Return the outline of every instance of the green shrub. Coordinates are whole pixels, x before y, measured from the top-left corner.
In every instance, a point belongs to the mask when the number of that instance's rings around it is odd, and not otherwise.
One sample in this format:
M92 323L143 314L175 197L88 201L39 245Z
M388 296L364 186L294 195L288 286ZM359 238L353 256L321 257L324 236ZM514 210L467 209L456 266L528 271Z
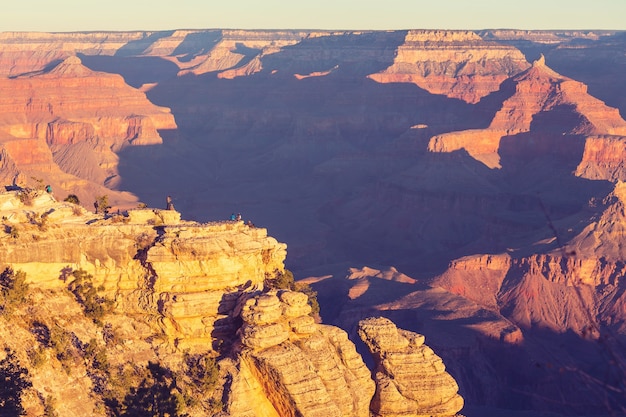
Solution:
M202 392L207 392L213 390L218 381L219 375L219 368L215 359L207 354L193 354L185 353L184 358L184 362L186 366L185 373L193 381L193 386L197 388Z
M176 417L185 415L182 412L185 406L182 397L181 392L177 389L176 376L168 369L156 363L149 363L148 366L149 375L144 378L137 388L132 387L129 392L123 399L121 416L165 416Z
M36 338L39 343L45 347L50 347L50 330L48 326L44 323L40 321L36 320L31 323L30 331Z
M320 306L317 297L317 293L308 283L295 282L294 286L294 290L306 294L308 298L308 303L311 307L311 314L315 316L319 315L320 311Z
M46 399L44 403L44 417L58 417L58 414L55 409L56 403L55 399L51 396L47 396Z
M72 341L75 336L70 332L67 331L57 326L51 329L50 340L50 345L67 374L70 375L78 356L74 351Z
M5 224L4 226L4 230L11 238L15 239L19 238L19 228L15 225L9 225Z
M95 204L97 208L96 212L101 213L108 214L108 212L111 207L109 203L108 196L109 195L102 195L96 197L96 201Z
M66 202L72 203L78 205L80 204L79 198L74 194L70 194L63 200Z
M0 313L8 313L26 301L28 289L28 285L25 281L27 275L22 271L14 272L11 267L7 267L0 275L0 301L2 305L0 307Z
M267 278L265 281L266 286L271 289L286 289L293 290L294 285L295 281L293 275L291 271L285 269L284 272L277 272L275 276L271 278Z
M108 415L120 416L123 410L123 405L121 401L124 398L131 392L131 390L138 386L140 382L148 376L148 370L131 364L121 364L116 368L112 369L109 374L107 390L103 394L104 403L109 411Z
M43 232L47 231L48 227L48 217L46 213L41 214L29 213L28 212L27 217L30 223L37 226L39 230Z
M44 347L39 346L34 347L36 348L31 349L27 352L31 365L34 369L39 368L45 364L47 360Z
M308 303L311 307L312 311L311 312L312 315L318 315L320 311L320 307L317 298L317 292L313 290L309 284L300 282L296 282L291 271L285 269L284 272L277 272L275 276L271 278L266 278L265 283L266 286L271 289L289 289L287 290L302 292L308 296Z
M26 206L32 206L37 193L36 191L32 189L26 188L27 189L20 190L17 195L19 200Z
M69 291L73 293L76 299L81 305L85 314L97 324L101 324L101 319L112 310L113 303L112 301L98 295L97 291L92 282L93 276L85 271L81 269L72 272L73 279L68 285Z
M87 345L85 346L84 353L85 360L90 364L92 368L96 369L105 373L109 373L109 364L106 352L106 348L98 345L97 341L95 339L91 339Z

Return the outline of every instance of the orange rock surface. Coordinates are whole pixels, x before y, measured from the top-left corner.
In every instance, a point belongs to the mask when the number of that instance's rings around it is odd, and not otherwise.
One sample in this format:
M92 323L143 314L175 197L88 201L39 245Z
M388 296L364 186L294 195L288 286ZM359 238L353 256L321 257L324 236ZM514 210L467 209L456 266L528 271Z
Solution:
M370 75L370 78L382 83L401 82L413 83L434 94L442 94L452 98L457 98L470 103L477 103L480 99L497 90L502 81L528 67L528 63L518 49L483 40L477 33L469 31L452 31L435 30L431 31L408 31L403 45L399 46L393 65L383 71Z
M554 149L554 141L542 139L546 137L588 136L597 135L589 145L585 145L586 149L579 171L593 170L593 166L601 166L605 176L615 176L620 169L619 156L613 161L609 161L605 158L592 162L593 156L600 156L600 153L594 153L592 149L607 146L614 150L623 151L621 147L611 147L610 143L623 142L621 138L626 132L626 122L621 118L617 109L608 107L601 101L589 95L584 84L562 76L546 66L544 58L542 57L533 63L532 67L508 81L514 88L513 94L505 100L486 129L453 132L435 136L430 139L428 149L433 152L450 152L461 149L466 150L473 157L491 168L499 168L502 154L501 141L504 137L510 137L514 141L532 141L535 152L568 152L566 143L562 144L563 149ZM559 120L560 125L551 126L546 117L553 111ZM529 132L529 138L514 136ZM503 88L511 88L507 85L503 84Z
M3 171L1 178L6 183L21 182L21 185L32 185L28 176L46 176L55 189L63 189L87 199L112 182L117 175L115 152L126 146L159 144L163 142L158 130L172 130L177 126L169 109L156 106L148 101L145 94L127 85L121 76L93 71L82 65L81 60L75 56L71 56L51 68L12 78L0 78L0 89L13 92L0 100L0 146L12 162L13 170ZM80 157L70 159L63 157L69 153L76 155L76 149L80 149ZM134 200L118 193L116 198L128 202Z

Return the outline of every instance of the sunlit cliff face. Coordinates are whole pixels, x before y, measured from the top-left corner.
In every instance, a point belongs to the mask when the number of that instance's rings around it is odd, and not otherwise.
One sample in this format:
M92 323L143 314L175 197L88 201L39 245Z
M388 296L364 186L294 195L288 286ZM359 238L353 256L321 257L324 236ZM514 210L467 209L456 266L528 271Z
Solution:
M78 227L68 237L51 227L41 239L40 218L25 217L24 246L7 231L6 249L31 275L59 290L58 272L69 262L84 265L122 305L149 309L152 319L147 325L126 319L123 335L141 334L144 361L156 358L146 339L156 327L181 349L215 342L212 324L199 310L226 314L246 304L235 295L224 298L202 285L231 286L228 291L260 291L261 276L270 272L257 264L257 250L270 238L257 236L261 229L289 245L284 264L317 291L324 322L340 325L355 343L358 320L373 316L391 317L399 328L423 334L457 382L469 413L495 407L575 414L611 414L624 404L611 378L623 379L608 362L589 364L587 358L605 358L614 352L598 343L606 333L619 343L624 333L622 231L626 97L624 84L623 33L588 31L323 31L178 30L165 32L0 34L0 145L0 178L7 185L35 188L50 184L58 201L73 193L90 216L97 198L107 195L114 214L141 206L164 208L169 195L184 218L212 227L175 227L158 229L164 220L151 210L129 212L149 218L115 226L96 222L97 228ZM215 226L234 212L258 226L258 230L231 225L227 231ZM242 243L252 263L235 267L228 251ZM276 385L252 384L253 370L241 382L257 393ZM591 380L597 381L583 405L577 392ZM154 282L150 267L168 277ZM212 263L213 250L227 255ZM220 321L223 330L239 319ZM212 279L197 280L196 269ZM273 336L293 335L281 328ZM45 274L51 261L54 275Z
M268 236L266 231L238 220L204 223L183 220L176 210L139 208L117 213L92 213L71 202L58 202L50 191L22 189L0 194L0 210L6 235L0 242L4 262L1 287L0 336L5 342L5 355L0 362L0 371L7 375L3 399L10 394L16 410L37 414L56 407L66 415L107 415L113 412L134 412L142 415L155 408L163 409L175 402L177 412L200 416L219 412L225 415L280 416L322 413L331 416L370 416L370 407L383 417L405 409L417 415L435 411L442 416L454 416L464 406L457 385L437 356L424 343L424 337L395 327L389 320L368 321L365 338L376 360L389 376L404 369L398 387L381 391L376 385L388 387L388 380L376 381L345 331L333 326L321 324L310 303L314 292L272 287L274 281L284 274L285 245ZM405 384L426 379L408 394L404 392ZM177 383L161 393L162 377ZM395 355L391 365L385 358L388 351ZM177 402L193 394L198 400ZM112 395L124 398L123 402L112 401ZM152 398L148 405L142 403L142 398ZM305 288L290 281L293 288Z

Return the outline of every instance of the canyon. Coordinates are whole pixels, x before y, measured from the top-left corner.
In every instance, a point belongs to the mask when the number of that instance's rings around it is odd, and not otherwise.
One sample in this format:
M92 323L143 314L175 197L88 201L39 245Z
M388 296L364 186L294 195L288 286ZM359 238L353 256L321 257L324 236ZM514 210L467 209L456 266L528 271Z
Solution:
M255 234L256 246L279 240L276 259L294 275L317 291L323 323L341 328L387 392L396 392L385 372L395 373L398 384L417 385L410 375L374 364L366 352L376 337L361 337L367 317L387 317L401 330L397 339L417 350L421 342L401 332L423 335L457 384L465 416L613 415L624 411L626 308L623 253L626 137L625 31L423 30L391 31L314 31L174 30L158 32L80 33L0 33L0 178L9 187L36 188L49 183L59 202L72 193L89 212L98 196L108 195L112 213L132 213L115 233L136 233L116 243L93 241L84 255L69 250L64 259L47 239L30 242L27 249L14 250L8 233L2 262L24 271L30 279L60 285L56 277L40 275L51 256L60 256L55 272L83 256L98 258L87 269L124 311L153 312L158 331L185 350L216 342L215 330L202 314L184 315L197 307L220 318L219 296L179 290L180 270L200 268L199 275L241 291L261 290L261 281L237 280L265 273L235 266L238 255L211 265L181 255L196 250L199 258L230 242L238 248L244 235ZM154 293L118 286L125 274L140 274L145 268L137 254L136 225L169 224L159 241L189 242L174 255L151 247L149 264L164 268ZM265 354L256 352L230 375L243 386L254 386L254 369L291 378ZM316 346L292 342L276 361L347 341L328 333ZM162 207L170 194L181 217L166 219L138 206ZM288 303L278 294L271 294L246 308ZM324 411L335 407L344 415L362 415L363 403L350 410L327 400ZM262 228L220 222L235 212ZM375 401L377 411L410 413ZM155 227L144 230L148 242L157 239ZM339 391L352 392L352 382L346 379ZM454 411L459 412L456 396L447 397ZM234 267L247 272L228 276ZM272 392L285 392L277 381ZM188 224L212 223L205 229ZM246 415L244 404L232 405ZM365 374L359 366L349 372Z

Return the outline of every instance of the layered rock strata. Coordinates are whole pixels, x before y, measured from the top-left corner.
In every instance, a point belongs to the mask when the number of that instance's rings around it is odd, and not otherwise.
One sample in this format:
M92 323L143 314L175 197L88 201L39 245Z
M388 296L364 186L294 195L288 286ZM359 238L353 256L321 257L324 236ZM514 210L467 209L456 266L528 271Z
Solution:
M358 334L373 354L375 362L375 377L377 388L371 407L373 415L383 417L400 417L404 416L423 417L447 417L456 416L463 406L463 399L458 393L458 386L452 376L446 372L443 362L424 342L424 336L397 328L390 320L383 318L369 318L359 322Z
M40 192L26 205L19 199L24 195L18 191L0 194L0 209L6 234L0 240L0 253L4 253L2 265L26 272L28 281L43 289L63 289L71 271L84 270L93 276L94 285L102 288L103 295L115 300L116 308L128 314L139 314L167 337L170 343L197 348L211 346L212 341L223 333L232 332L232 311L240 293L263 287L264 279L284 270L285 245L268 236L266 229L249 227L240 222L220 222L205 224L180 220L180 213L168 210L138 209L110 216L95 215L73 204L56 202L49 194Z
M626 230L626 185L618 180L613 192L601 203L605 206L603 212L563 246L545 253L526 256L514 256L510 254L472 255L451 262L446 272L435 278L434 284L456 294L461 295L487 308L496 310L524 329L530 329L535 326L559 332L569 331L586 338L597 339L600 335L598 329L605 327L622 333L626 327L626 315L624 291L625 282L623 278L626 272L625 253L622 243Z
M266 279L284 271L285 245L268 236L266 229L250 227L237 220L204 224L182 220L175 210L137 209L111 215L93 214L74 204L58 202L45 191L22 190L0 193L0 214L3 220L4 235L0 237L1 269L9 268L26 273L26 284L36 289L30 297L47 299L32 310L52 324L46 325L38 318L34 324L27 321L27 306L18 306L20 320L11 325L0 314L0 333L13 332L17 337L8 344L23 348L33 336L32 326L72 332L77 347L93 344L114 328L117 340L115 365L123 368L128 360L149 361L157 356L165 363L180 361L181 352L223 356L218 365L222 373L220 391L226 401L221 415L258 417L265 416L368 417L376 388L370 372L345 331L315 322L307 294L286 290L268 290L265 286ZM448 393L452 388L441 374L444 366L413 337L400 331L394 341L377 342L376 355L390 360L402 370L388 368L402 384L430 381L402 392L403 398L384 395L375 397L375 410L390 416L389 410L413 410L415 401L419 401L419 410L443 411L449 402ZM83 316L81 308L67 290L77 271L85 271L99 296L112 301L113 309L105 315L109 330ZM68 404L63 408L68 415L94 412L98 398L79 406L66 399L70 392L35 376L36 390L48 390ZM45 367L46 376L52 375L63 360L58 358ZM79 383L87 390L92 389L88 377L79 377ZM387 392L388 380L380 379L378 393ZM87 363L78 370L93 377ZM439 391L430 391L433 381L439 381ZM374 334L368 329L368 336L375 339L387 330ZM31 407L42 407L34 399ZM25 353L20 360L30 361Z
M393 64L383 71L368 76L381 83L400 82L413 83L434 94L442 94L452 98L458 98L469 103L477 103L480 99L497 90L504 80L528 68L529 64L522 53L516 48L484 40L476 33L469 31L454 31L435 30L431 31L408 31L403 44L399 46Z
M150 103L144 93L129 86L120 75L93 71L82 65L81 60L75 56L71 56L51 68L11 78L0 78L0 89L11 92L0 101L0 150L4 157L4 164L11 164L10 168L0 174L2 182L29 186L30 177L45 178L55 189L77 194L84 201L104 192L103 187L114 187L119 181L117 152L127 146L150 145L163 143L159 131L176 129L176 124L170 110ZM112 192L117 200L131 201L129 196Z
M606 180L614 182L626 180L626 136L606 135L590 136L586 138L582 158L575 171L575 175L584 178L592 180Z
M176 125L169 109L156 106L148 101L145 94L127 85L120 75L93 71L82 65L80 58L72 55L49 70L13 78L0 79L2 89L13 92L10 96L4 98L0 104L1 115L0 126L5 133L15 138L34 138L41 139L51 145L73 144L94 137L116 141L109 145L119 148L121 142L128 141L138 144L149 144L162 143L157 129L175 129Z
M542 56L528 70L511 78L510 84L503 84L504 89L514 89L514 93L504 101L501 108L495 115L488 128L447 133L431 137L427 148L433 152L452 152L463 148L473 157L491 168L500 168L501 157L508 152L531 154L546 154L565 155L582 158L571 151L578 148L577 141L582 138L585 150L577 172L590 178L597 179L619 178L623 173L622 164L626 123L620 116L618 110L607 106L601 101L589 95L585 85L555 72L545 64L545 60ZM545 116L551 113L558 123L552 122ZM511 142L503 149L502 142L505 137ZM617 156L608 154L616 150L622 153ZM517 155L504 155L510 157L521 156Z
M288 291L274 291L250 298L243 304L240 315L243 320L243 325L240 330L240 367L233 374L233 383L228 407L231 415L244 416L360 416L369 417L369 407L375 388L368 369L345 332L335 327L317 324L309 314L311 310L305 294ZM251 401L250 396L260 396L270 401ZM261 408L255 404L264 404Z

